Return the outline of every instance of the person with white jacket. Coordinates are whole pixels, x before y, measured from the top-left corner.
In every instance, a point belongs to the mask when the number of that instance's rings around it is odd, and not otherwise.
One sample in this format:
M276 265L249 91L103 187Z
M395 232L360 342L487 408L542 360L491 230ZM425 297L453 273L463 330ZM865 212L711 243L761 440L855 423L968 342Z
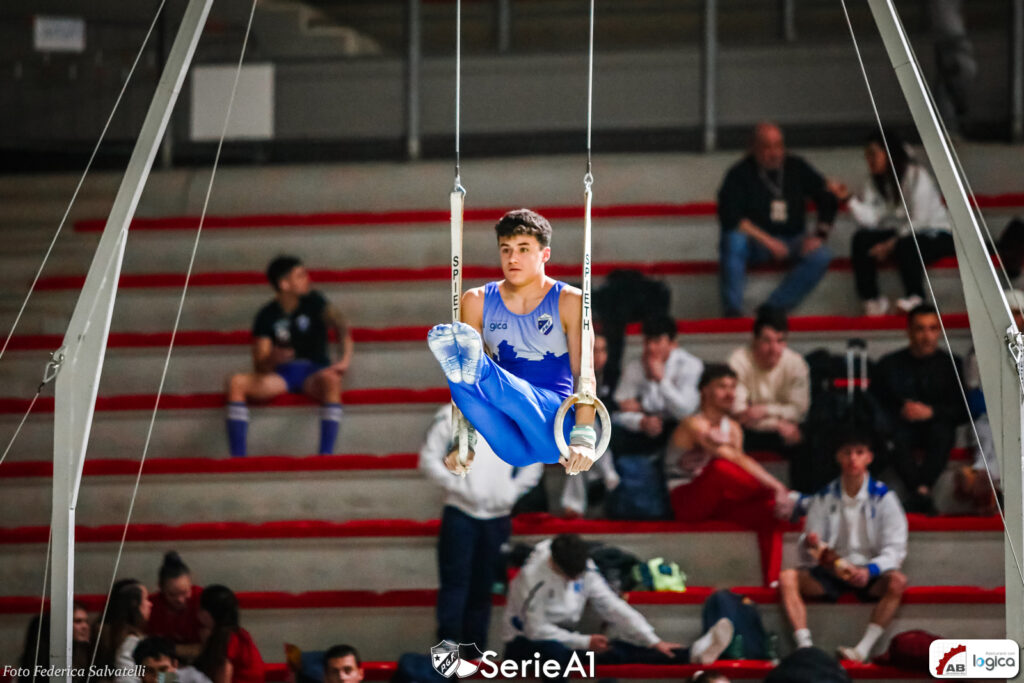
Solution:
M438 409L420 452L419 471L444 491L444 506L438 543L438 560L440 584L437 609L438 639L467 644L475 643L482 649L486 648L493 584L503 545L508 541L511 527L510 513L517 500L537 485L543 473L543 464L535 464L522 468L514 468L498 457L480 434L477 439L472 469L463 477L453 475L443 463L452 446L451 405Z
M950 219L937 184L927 168L913 158L908 148L895 132L886 129L884 138L877 132L870 136L865 148L865 156L870 175L860 194L853 196L839 185L837 192L847 205L859 228L852 238L851 255L857 291L866 315L883 315L890 309L889 300L879 292L877 266L894 257L905 292L904 297L897 299L897 307L906 314L924 300L922 259L927 264L956 254L950 229Z
M539 654L540 658L567 663L575 651L593 651L597 664L647 663L712 663L730 643L734 630L728 619L722 619L688 649L677 643L664 641L642 615L613 591L589 557L587 544L579 535L563 534L538 543L510 585L503 623L504 660L531 661ZM589 634L578 631L584 608L589 604L609 627L611 637L598 633Z
M861 641L852 647L839 647L839 656L843 659L866 662L872 648L896 615L908 580L900 570L907 553L908 527L906 516L896 494L883 483L872 478L867 471L873 459L870 435L852 430L840 435L836 455L841 471L841 476L805 502L807 513L803 535L798 542L800 553L800 567L782 570L779 578L781 603L794 630L797 647L811 647L813 643L807 624L806 598L836 601L844 592L853 591L861 601L879 601L872 612L869 624Z

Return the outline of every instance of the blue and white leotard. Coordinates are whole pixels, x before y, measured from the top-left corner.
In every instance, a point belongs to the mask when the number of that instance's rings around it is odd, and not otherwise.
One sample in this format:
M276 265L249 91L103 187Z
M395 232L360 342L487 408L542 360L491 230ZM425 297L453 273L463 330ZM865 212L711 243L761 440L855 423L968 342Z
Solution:
M510 312L501 297L498 283L493 282L484 286L483 341L495 358L483 357L479 381L475 384L449 383L455 403L501 458L514 466L524 466L536 462L557 463L560 456L553 437L554 417L563 400L573 393L573 379L567 340L559 313L560 293L567 284L556 281L539 305L528 314L521 315ZM573 422L571 417L565 421L566 441Z

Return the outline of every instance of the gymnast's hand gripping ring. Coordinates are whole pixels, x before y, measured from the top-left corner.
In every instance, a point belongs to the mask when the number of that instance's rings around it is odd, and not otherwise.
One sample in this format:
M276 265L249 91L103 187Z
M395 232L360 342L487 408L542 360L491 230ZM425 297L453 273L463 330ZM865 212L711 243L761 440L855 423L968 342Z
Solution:
M601 425L601 435L595 450L594 461L603 455L609 444L612 432L610 415L602 401L592 394L575 393L564 400L556 414L554 422L554 437L560 453L563 458L569 458L569 446L566 442L564 435L564 422L570 408L577 404L594 406Z

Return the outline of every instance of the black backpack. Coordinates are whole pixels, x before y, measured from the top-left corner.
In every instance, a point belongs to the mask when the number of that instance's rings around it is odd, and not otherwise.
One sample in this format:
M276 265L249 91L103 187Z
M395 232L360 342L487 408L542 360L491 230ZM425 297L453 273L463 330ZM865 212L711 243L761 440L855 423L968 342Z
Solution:
M628 323L641 322L656 315L668 314L671 296L671 292L665 283L649 278L639 271L620 269L609 273L600 287L593 291L594 316L600 325L608 347L608 360L603 373L604 384L613 392L619 379L625 342L625 330Z
M844 669L834 658L818 648L807 647L800 648L782 660L778 667L771 671L765 679L765 683L850 683L851 679Z
M836 427L856 427L874 435L872 447L875 457L871 470L877 476L887 465L892 429L892 422L877 398L867 390L873 363L868 359L865 341L858 339L848 341L846 355L831 354L827 349L817 349L805 357L810 369L811 397L810 409L803 427L804 441L791 468L792 487L805 493L813 493L838 476L839 470L834 457L836 435L841 431Z

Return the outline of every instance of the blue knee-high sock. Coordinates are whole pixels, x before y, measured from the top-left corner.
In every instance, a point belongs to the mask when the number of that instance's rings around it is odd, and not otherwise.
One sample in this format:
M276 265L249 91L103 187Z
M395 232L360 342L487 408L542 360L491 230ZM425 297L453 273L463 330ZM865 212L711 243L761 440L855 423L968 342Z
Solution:
M333 454L343 412L343 408L341 404L337 403L327 403L322 405L320 415L320 438L319 455L328 455Z
M247 455L247 432L249 420L249 410L245 402L229 402L227 409L227 430L230 453L232 457L243 457Z

